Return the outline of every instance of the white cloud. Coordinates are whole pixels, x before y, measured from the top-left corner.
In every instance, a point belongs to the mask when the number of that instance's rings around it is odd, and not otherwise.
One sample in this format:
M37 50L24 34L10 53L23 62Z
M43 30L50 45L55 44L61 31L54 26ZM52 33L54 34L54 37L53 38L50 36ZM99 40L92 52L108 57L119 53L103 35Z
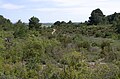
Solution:
M24 7L23 5L17 5L9 3L5 3L7 4L3 4L2 3L1 8L9 10L13 10L25 8Z
M116 12L114 11L119 11L119 2L107 0L90 0L92 1L88 0L90 1L86 0L45 0L45 1L54 2L54 4L52 4L57 6L55 6L50 8L49 6L45 8L38 7L38 8L32 10L44 13L47 13L56 14L54 13L58 14L62 13L63 14L70 14L74 15L78 14L76 15L80 14L78 15L84 14L84 16L89 16L92 10L97 9L95 8L100 8L103 12L106 16L107 15ZM35 0L38 1L42 1L44 0Z
M66 7L75 6L87 5L91 5L89 4L94 5L94 3L98 3L97 4L99 3L109 1L107 0L89 0L91 1L85 0L50 0L57 3L58 3L59 6L64 6L62 7L68 6Z
M32 9L33 11L46 12L50 12L58 10L58 8L35 8L37 9Z
M42 0L40 0L29 0L32 2L38 2Z
M27 1L36 2L47 1L52 1L50 0L29 0Z
M82 8L83 7L79 8L43 8L33 9L34 12L41 13L47 13L52 14L65 15L86 15L84 14L89 15L90 14L93 9L94 8L86 8L88 7Z
M78 11L83 9L85 8L39 8L35 9L32 10L36 11L47 12L69 12L74 11L72 12Z
M109 1L107 0L29 0L27 1L36 2L42 2L40 1L45 2L43 1L54 3L54 5L61 7L68 7L77 6L86 5L90 5L91 4L92 5L101 3Z

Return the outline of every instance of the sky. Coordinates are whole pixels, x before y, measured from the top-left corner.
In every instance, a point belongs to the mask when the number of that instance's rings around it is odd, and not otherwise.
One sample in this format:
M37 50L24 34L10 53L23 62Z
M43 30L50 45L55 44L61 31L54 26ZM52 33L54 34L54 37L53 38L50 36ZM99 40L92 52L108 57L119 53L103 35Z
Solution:
M33 16L34 16L40 19L40 22L44 23L51 22L60 21L64 21L68 22L70 20L74 22L83 22L88 20L92 11L98 8L99 8L103 11L104 15L109 15L114 13L115 12L120 12L120 0L0 0L0 15L3 15L4 17L9 19L14 23L18 21L20 19L24 22L29 22L29 19Z

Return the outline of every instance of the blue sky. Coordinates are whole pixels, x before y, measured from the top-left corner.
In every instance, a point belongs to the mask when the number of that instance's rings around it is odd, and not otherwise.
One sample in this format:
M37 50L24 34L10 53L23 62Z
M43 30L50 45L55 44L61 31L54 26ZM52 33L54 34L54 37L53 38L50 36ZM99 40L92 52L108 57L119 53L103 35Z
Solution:
M54 22L58 20L61 21L63 20L67 22L70 20L72 20L74 22L85 22L83 21L88 20L88 18L90 15L91 11L97 8L100 8L103 12L106 15L113 14L115 12L120 12L120 0L0 0L0 15L2 15L7 18L8 18L13 22L15 22L19 20L20 19L24 22L28 22L28 19L33 16L35 16L39 18L41 22Z

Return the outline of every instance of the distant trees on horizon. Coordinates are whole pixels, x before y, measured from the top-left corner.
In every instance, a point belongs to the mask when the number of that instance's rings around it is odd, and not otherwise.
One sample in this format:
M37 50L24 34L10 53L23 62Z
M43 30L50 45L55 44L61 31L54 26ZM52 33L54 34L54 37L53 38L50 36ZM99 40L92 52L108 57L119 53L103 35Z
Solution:
M113 14L107 16L103 14L102 10L101 10L98 8L96 9L91 12L91 17L90 15L89 20L79 24L85 25L83 24L88 25L102 25L111 24L117 28L117 32L119 33L120 31L119 27L120 29L120 13L116 13L116 12ZM1 14L0 16L0 26L2 31L2 29L5 30L9 30L17 27L18 26L26 26L26 25L24 22L23 24L21 20L19 20L14 24L8 19L4 18ZM41 24L39 18L33 16L33 17L30 18L29 21L28 25L27 25L29 29L30 30L34 29L35 30L39 30L41 28L42 22ZM61 21L62 22L58 21L57 21L52 25L58 26L63 25L64 26L66 24L72 25L76 23L72 23L71 19L69 22Z
M89 24L90 25L107 24L115 24L119 22L120 20L120 13L116 13L116 11L114 14L108 15L107 16L103 14L102 10L98 8L96 9L91 12L91 16L90 16L88 21L86 21L84 22ZM32 16L29 20L29 29L33 28L34 26L32 25L36 25L35 29L36 28L40 28L38 27L41 26L41 23L38 22L41 20L38 20L40 19L34 16ZM0 17L0 25L6 24L7 23L12 24L12 22L8 19L4 18L1 14ZM57 21L53 24L55 25L59 25L60 23L60 22L61 21ZM71 19L68 23L72 23ZM63 21L61 23L66 23L67 22Z

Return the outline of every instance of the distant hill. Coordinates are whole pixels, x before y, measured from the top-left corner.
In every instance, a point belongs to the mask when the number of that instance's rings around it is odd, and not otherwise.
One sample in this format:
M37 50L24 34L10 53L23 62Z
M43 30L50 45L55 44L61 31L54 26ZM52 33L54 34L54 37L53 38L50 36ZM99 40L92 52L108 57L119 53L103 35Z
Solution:
M54 24L52 23L42 23L42 27L43 26L49 27Z

